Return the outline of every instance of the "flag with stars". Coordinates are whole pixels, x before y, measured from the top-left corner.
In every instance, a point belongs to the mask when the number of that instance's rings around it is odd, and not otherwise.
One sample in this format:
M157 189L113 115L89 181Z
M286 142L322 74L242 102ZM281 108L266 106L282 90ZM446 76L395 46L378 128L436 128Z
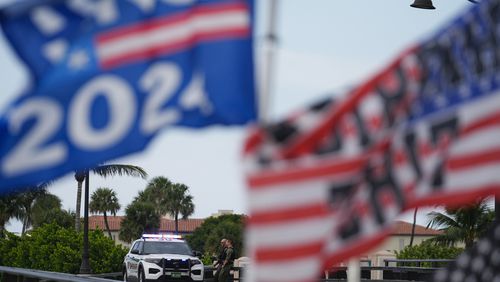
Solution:
M210 125L243 125L256 119L256 107L253 76L252 35L254 5L252 0L121 1L95 0L44 1L20 1L2 9L0 13L0 23L6 37L21 60L27 67L31 78L29 90L14 101L0 117L0 192L50 179L71 171L89 167L107 160L142 150L159 131L169 126L204 127Z
M249 217L246 232L247 254L254 260L248 273L250 282L292 282L315 281L323 270L357 255L365 253L382 241L389 232L395 219L406 210L425 205L462 204L481 196L491 195L500 191L500 56L500 32L500 0L486 1L473 7L427 40L403 52L372 78L335 100L328 99L291 115L283 121L254 129L247 139L244 154L249 191L248 198Z
M500 281L500 224L496 220L486 234L476 242L472 248L466 250L453 262L447 267L438 271L434 277L433 282L466 282L470 281L481 282L496 282Z

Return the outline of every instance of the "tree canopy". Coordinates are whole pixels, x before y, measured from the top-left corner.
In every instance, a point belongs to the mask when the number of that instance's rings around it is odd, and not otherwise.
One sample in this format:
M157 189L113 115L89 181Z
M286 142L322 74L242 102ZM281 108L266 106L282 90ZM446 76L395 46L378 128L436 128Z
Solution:
M485 198L481 198L470 204L457 207L445 207L445 213L435 212L435 211L428 214L429 220L427 227L436 228L439 230L443 231L443 234L437 236L432 239L432 242L443 245L452 246L459 242L465 243L466 248L471 247L475 240L482 236L488 229L495 217L493 208L489 207Z
M194 211L194 205L192 196L188 194L188 187L183 184L175 184L168 189L167 198L168 196L167 212L174 217L175 223L175 230L178 234L178 225L179 215L184 219L188 219L188 216L192 215Z
M1 197L0 198L0 238L4 236L5 226L8 222L14 215L16 210L16 203L14 202L15 196L10 194L9 195L5 195Z
M33 220L33 213L32 209L37 200L43 197L48 194L47 189L51 182L45 182L39 184L23 188L22 192L15 194L14 202L15 204L15 209L14 216L22 222L22 235L32 226Z
M149 181L145 189L145 190L139 192L136 198L137 201L149 202L153 205L156 213L160 216L166 215L168 213L167 209L168 201L168 191L171 189L169 188L175 184L165 177L155 177L150 181Z
M455 259L463 250L462 248L458 248L454 247L438 245L433 244L432 241L426 240L420 244L413 246L408 245L404 249L399 252L396 252L397 259ZM420 266L429 267L433 266L432 264L428 262ZM443 266L447 265L446 261L443 265L438 266ZM412 265L407 266L416 266L416 264ZM433 265L436 267L438 265Z
M169 214L175 219L175 231L178 232L178 224L179 216L184 219L185 219L194 213L194 207L193 198L189 193L189 189L186 185L172 182L168 179L160 176L152 179L148 184L145 190L140 192L136 199L138 201L148 202L152 204L156 212L160 217Z
M158 230L160 225L160 219L159 215L155 212L155 208L151 203L147 202L134 200L125 210L125 216L121 223L121 226L119 236L120 239L126 242L130 242L141 237L143 233L148 232L153 232Z
M100 165L89 170L98 175L102 177L114 176L116 175L121 176L125 175L135 177L140 177L144 179L148 176L144 169L138 166L121 164L108 164L104 165ZM81 171L76 171L74 176L77 183L77 196L76 200L75 223L75 229L79 232L80 226L80 212L81 204L82 184L85 179L88 172L87 170L79 170Z
M104 216L104 218L106 229L110 238L112 237L107 217L107 212L110 212L114 217L120 208L119 202L115 192L111 189L106 187L101 187L93 192L89 206L90 213L102 213Z
M232 214L230 215L223 215L216 217L209 217L190 235L188 235L186 239L192 248L205 254L211 256L215 255L219 252L220 240L223 238L231 239L238 257L243 254L243 233L245 216L241 215Z
M68 228L73 228L74 214L70 212L63 209L62 208L61 200L55 195L47 193L37 199L33 205L32 212L32 224L33 228L37 228L45 224L54 223L60 226Z
M55 224L47 224L31 231L26 235L19 237L8 232L6 237L0 240L0 265L49 271L69 273L75 274L79 272L81 261L82 233L77 233L73 228L64 228ZM116 245L113 241L105 236L100 230L89 232L90 246L90 265L93 273L104 273L117 272L121 271L123 259L128 251L120 245Z

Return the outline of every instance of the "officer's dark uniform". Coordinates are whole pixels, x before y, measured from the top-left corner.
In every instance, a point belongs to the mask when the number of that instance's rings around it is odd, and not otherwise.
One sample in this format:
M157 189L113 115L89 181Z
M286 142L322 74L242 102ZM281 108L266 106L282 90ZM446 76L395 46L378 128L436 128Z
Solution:
M214 274L214 281L217 282L218 282L220 272L222 268L222 265L226 257L226 247L224 247L221 251L217 259L217 266L216 270Z
M227 248L226 247L225 254L226 258L225 259L225 263L222 268L219 275L218 280L218 282L225 282L229 281L230 271L230 270L233 264L235 257L235 253L233 248L232 246Z

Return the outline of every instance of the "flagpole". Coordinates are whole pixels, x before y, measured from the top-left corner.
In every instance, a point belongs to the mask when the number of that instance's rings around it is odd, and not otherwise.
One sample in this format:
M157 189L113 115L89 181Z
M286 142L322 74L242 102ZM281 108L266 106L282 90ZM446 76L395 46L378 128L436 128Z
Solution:
M354 257L348 260L350 261L347 264L347 282L360 282L361 276L361 265L359 259L360 258Z
M278 0L268 0L268 14L266 30L264 42L264 54L262 70L260 77L261 82L259 92L259 122L262 124L268 123L270 119L269 115L270 105L270 101L273 85L275 62L275 53L277 42L277 35L276 30L277 16Z
M360 282L360 262L359 258L355 257L349 260L347 270L347 281L350 282Z

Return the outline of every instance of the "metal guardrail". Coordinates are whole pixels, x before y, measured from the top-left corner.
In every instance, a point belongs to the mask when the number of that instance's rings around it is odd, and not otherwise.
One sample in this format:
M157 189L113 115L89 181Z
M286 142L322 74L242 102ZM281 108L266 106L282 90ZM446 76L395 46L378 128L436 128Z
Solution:
M370 279L383 279L375 281L426 281L432 277L436 271L442 268L447 264L453 261L449 259L386 259L384 262L384 266L371 266L370 262L367 266L360 266L362 281L371 281ZM327 271L329 275L324 277L321 281L326 282L338 281L347 278L347 266L341 266L337 267L333 267ZM409 264L414 264L414 266L409 266ZM424 263L428 265L430 266L424 266ZM372 271L374 271L379 272L377 274ZM375 273L375 278L373 276Z
M362 281L370 281L372 271L383 271L383 279L375 281L389 281L393 282L414 280L412 281L423 281L442 267L418 267L423 263L430 263L433 265L440 263L448 263L454 260L436 259L386 259L384 262L385 266L371 266L371 262L366 266L361 266ZM34 281L64 281L87 282L108 282L117 281L108 278L121 278L121 272L113 273L82 275L78 275L37 270L12 267L0 266L1 281ZM319 281L328 282L345 281L347 266L333 267L328 272L335 273L337 277L319 279ZM233 276L233 281L244 281L244 267L232 267L233 274L238 274ZM213 281L213 267L207 265L205 268L205 282ZM409 263L415 263L419 266L399 266L399 264L405 265ZM396 264L391 267L390 264Z
M384 259L385 266L390 266L390 263L395 263L397 267L398 266L401 265L403 266L409 263L413 263L417 264L417 267L421 267L422 263L430 263L431 267L438 267L438 264L442 263L446 263L447 264L455 260L451 259Z
M122 272L111 273L80 275L45 271L32 269L28 269L12 267L0 266L0 281L4 282L17 281L28 281L32 282L41 281L56 281L93 282L108 282L121 280ZM238 277L233 277L233 281L244 281L240 278L243 272L243 267L232 267L231 270L238 273ZM206 266L205 270L206 280L207 282L213 280L212 272L214 269L210 266Z
M359 281L364 282L407 282L410 280L400 280L388 279L390 280L384 279L362 279ZM318 282L346 282L346 279L319 279ZM416 281L412 280L412 282L428 282L426 281Z
M434 272L440 269L442 267L428 267L406 266L389 266L390 263L399 263L403 264L408 263L428 262L433 263L448 263L454 260L435 259L411 260L403 260L391 259L384 262L387 266L371 266L371 261L366 260L362 261L368 265L360 267L362 277L361 281L375 281L380 282L387 281L394 282L415 281L413 282L426 281L434 274ZM318 279L318 281L325 282L345 282L347 277L347 266L342 266L338 267L333 267L328 271L333 274L331 278L324 278ZM231 268L234 272L238 271L238 277L233 277L233 281L244 281L244 267L233 267ZM211 282L213 281L211 273L214 269L207 265L205 271L206 282ZM372 271L380 271L383 273L382 278L372 280Z
M17 278L21 277L29 279L23 279L22 281L57 281L92 282L114 282L117 280L112 280L103 278L93 277L89 275L78 275L63 273L44 271L40 270L28 269L12 267L0 266L0 272L2 275L2 281L17 281Z

